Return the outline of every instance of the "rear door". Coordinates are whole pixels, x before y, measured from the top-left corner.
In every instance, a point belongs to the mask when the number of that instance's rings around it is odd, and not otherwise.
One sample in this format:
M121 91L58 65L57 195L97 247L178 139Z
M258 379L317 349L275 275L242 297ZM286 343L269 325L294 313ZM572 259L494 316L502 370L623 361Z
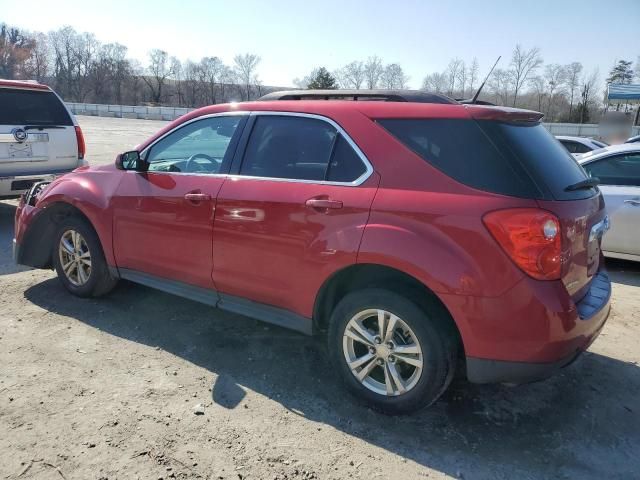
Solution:
M75 128L71 117L61 100L51 90L12 88L0 87L0 161L0 176L17 176L70 170L78 166L78 151Z
M640 255L640 152L633 152L606 157L584 165L585 169L593 176L599 178L601 183L600 189L604 195L606 206L611 222L611 229L603 239L603 249L608 252L620 253L634 255Z
M342 266L355 263L358 248L377 186L378 180L366 158L338 125L326 118L300 114L260 112L252 115L253 124L246 147L232 170L233 174L223 185L218 197L214 227L214 279L224 304L237 302L239 297L289 310L310 318L314 298L324 279Z

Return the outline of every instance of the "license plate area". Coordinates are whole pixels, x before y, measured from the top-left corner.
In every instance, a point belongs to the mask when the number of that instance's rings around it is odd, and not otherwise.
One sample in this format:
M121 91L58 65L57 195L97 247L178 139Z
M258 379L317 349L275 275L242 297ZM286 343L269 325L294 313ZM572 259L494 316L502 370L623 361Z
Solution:
M32 147L30 143L9 143L8 146L8 158L29 158L33 157Z

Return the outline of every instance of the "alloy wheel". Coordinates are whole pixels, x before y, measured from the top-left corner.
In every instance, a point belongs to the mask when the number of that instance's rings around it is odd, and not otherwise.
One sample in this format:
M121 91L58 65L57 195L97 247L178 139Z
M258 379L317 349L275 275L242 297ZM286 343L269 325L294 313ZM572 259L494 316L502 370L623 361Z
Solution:
M86 241L82 235L75 230L71 229L65 231L60 239L59 248L59 257L61 266L66 277L71 284L75 286L84 286L88 281L91 274L91 255Z
M393 313L380 309L366 309L354 315L347 324L343 336L343 353L348 366L355 378L369 390L384 396L400 396L410 391L417 385L423 370L423 354L416 335L407 323Z

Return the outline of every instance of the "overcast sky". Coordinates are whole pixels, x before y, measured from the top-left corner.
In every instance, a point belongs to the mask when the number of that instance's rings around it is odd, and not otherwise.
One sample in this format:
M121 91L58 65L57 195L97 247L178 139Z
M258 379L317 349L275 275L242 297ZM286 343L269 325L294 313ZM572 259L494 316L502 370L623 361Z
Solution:
M183 0L33 1L23 4L10 0L0 0L0 21L26 29L46 32L69 24L77 30L92 32L102 42L119 42L129 47L129 55L145 64L148 51L153 48L160 48L182 59L198 60L204 56L217 56L230 63L236 53L257 53L262 59L258 72L264 85L292 86L293 78L304 76L316 66L325 66L332 70L354 60L378 54L386 63L399 62L409 76L411 87L419 87L425 74L445 69L450 59L456 56L469 62L475 56L479 59L482 76L499 55L504 56L500 66L506 67L516 42L528 47L538 46L546 63L582 62L587 71L599 67L601 80L605 78L614 61L621 58L635 61L640 54L640 0L597 1L593 0L540 0L430 1L408 0L382 1L341 0L312 1L270 0L203 1Z

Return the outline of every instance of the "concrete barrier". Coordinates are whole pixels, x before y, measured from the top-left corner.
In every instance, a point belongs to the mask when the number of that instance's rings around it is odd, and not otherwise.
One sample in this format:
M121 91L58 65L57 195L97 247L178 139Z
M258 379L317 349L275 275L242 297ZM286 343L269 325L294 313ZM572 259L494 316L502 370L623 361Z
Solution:
M164 106L160 107L135 106L121 105L107 105L76 103L67 103L68 108L75 114L81 115L104 116L123 118L130 118L171 121L194 110L193 108L175 107L168 107ZM554 135L561 135L591 137L599 137L599 126L594 124L552 123L544 123L544 126ZM632 128L632 136L636 135L640 135L640 126L636 126Z

